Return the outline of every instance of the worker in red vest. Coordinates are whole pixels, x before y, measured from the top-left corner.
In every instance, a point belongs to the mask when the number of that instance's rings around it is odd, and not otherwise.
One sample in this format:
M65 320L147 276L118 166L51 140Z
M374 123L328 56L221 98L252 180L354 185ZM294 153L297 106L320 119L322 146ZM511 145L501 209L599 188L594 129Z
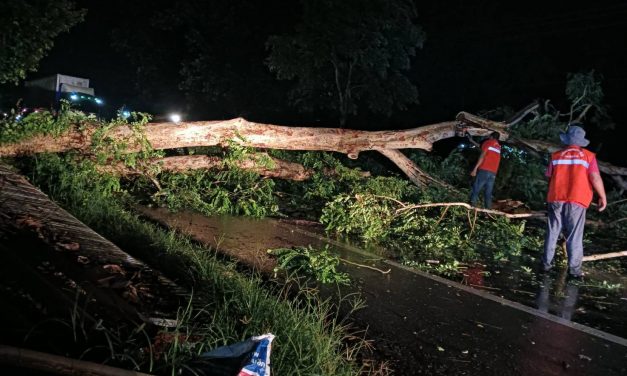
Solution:
M490 210L492 203L492 193L496 175L500 163L501 147L498 141L500 137L499 132L492 132L489 138L481 146L481 154L475 166L469 175L475 177L472 189L470 199L472 206L476 206L478 196L481 190L484 189L484 207Z
M560 139L566 147L552 154L545 176L550 179L547 199L548 211L547 229L542 260L543 271L550 271L556 245L560 233L564 233L568 258L569 276L577 278L582 278L583 239L586 211L593 199L593 188L598 195L598 210L603 211L607 204L605 190L596 159L595 154L583 148L589 144L589 140L585 139L585 130L578 124L571 124L566 132L561 132Z

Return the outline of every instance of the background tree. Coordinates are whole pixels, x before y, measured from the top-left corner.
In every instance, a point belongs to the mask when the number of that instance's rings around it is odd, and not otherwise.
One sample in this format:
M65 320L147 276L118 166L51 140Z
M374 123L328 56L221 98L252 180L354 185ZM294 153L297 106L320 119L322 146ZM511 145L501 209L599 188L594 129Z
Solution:
M123 25L114 32L114 45L129 57L136 67L138 87L143 97L151 97L156 103L171 103L173 94L185 99L187 105L197 118L217 118L243 116L249 119L265 120L281 118L285 112L285 102L286 84L278 81L263 63L266 56L265 44L269 35L283 32L292 27L291 20L298 4L287 4L280 0L268 0L261 7L251 0L232 0L227 2L216 0L191 0L174 2L161 0L150 2L145 1L129 3L122 15Z
M27 73L36 70L39 62L53 46L54 40L60 33L68 31L71 27L84 19L85 11L81 9L76 9L73 1L65 0L48 1L44 0L27 0L23 1L3 1L0 11L0 83L13 83L17 84L20 79L24 79Z
M395 109L405 109L406 105L418 102L418 90L402 72L410 69L410 59L426 38L420 27L413 23L416 13L413 3L405 0L374 0L365 2L360 0L335 1L331 0L302 0L303 12L302 19L292 34L274 35L269 38L267 47L270 52L267 62L268 67L281 80L294 80L294 86L290 94L291 103L302 110L328 109L338 112L340 126L345 126L348 116L357 113L359 105L365 105L374 112L389 114Z

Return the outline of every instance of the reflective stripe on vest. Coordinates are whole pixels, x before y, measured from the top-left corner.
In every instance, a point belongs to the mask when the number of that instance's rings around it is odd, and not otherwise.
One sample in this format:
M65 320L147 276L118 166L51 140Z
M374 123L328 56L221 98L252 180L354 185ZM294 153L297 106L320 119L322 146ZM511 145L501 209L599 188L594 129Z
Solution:
M499 154L500 154L500 149L495 148L490 146L489 148L488 146L488 150L491 151L495 152Z
M557 160L553 160L552 162L553 166L560 165L581 165L585 167L587 169L589 168L589 164L587 161L580 159L561 159Z

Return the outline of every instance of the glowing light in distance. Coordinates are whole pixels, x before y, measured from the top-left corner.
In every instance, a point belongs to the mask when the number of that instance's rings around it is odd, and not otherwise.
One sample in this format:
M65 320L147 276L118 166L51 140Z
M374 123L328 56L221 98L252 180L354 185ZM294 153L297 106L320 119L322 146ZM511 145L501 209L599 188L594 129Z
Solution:
M181 115L180 115L176 113L173 113L169 115L169 118L172 122L177 123L181 121Z
M79 97L77 96L79 95L73 94L70 96L71 101L72 100L78 100Z
M130 115L130 112L125 110L125 111L122 112L122 117L125 119L129 117L130 117L131 113Z
M95 98L95 102L98 104L102 104L103 102L104 101L99 98Z

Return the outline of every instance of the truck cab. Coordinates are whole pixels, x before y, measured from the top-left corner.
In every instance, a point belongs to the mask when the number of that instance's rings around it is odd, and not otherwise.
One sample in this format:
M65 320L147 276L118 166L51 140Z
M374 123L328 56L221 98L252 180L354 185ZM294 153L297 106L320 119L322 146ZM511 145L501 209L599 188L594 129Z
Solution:
M94 89L89 86L89 79L60 74L56 74L37 79L26 81L24 85L23 107L28 108L44 108L56 111L60 108L61 100L66 100L71 103L73 107L84 112L100 115L104 102L102 98L96 97Z

